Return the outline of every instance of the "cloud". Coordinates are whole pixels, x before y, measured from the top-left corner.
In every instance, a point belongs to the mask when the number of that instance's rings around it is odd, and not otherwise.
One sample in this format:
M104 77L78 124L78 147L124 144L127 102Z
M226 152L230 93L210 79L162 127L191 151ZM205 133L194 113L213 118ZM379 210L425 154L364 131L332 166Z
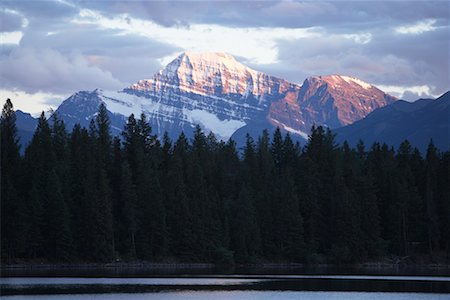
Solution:
M9 33L3 36L0 51L0 88L31 93L40 91L54 95L65 95L85 88L121 89L139 79L148 78L182 51L219 51L232 53L242 62L258 70L299 83L308 76L337 73L355 76L374 84L406 88L427 86L429 90L408 89L401 93L407 96L415 92L436 95L448 90L449 69L449 3L436 1L416 1L413 6L409 1L374 2L358 1L307 2L291 1L177 1L94 1L72 0L38 1L15 1L5 0L0 2L1 30Z
M8 44L17 45L18 45L23 36L23 33L20 31L14 31L12 32L0 32L0 45Z
M82 55L75 53L64 55L57 51L46 48L16 48L8 55L1 56L0 59L1 80L0 87L4 89L20 90L28 93L45 92L50 92L59 94L71 92L79 90L89 90L97 87L101 87L105 89L118 89L124 86L122 83L112 76L110 72L106 72L95 66L90 65L89 63Z
M414 101L420 98L436 98L440 95L434 95L432 91L433 88L427 85L413 86L400 86L382 85L377 86L385 92L392 95L404 100L410 101Z
M278 50L275 48L277 40L297 39L320 36L320 28L298 28L258 27L236 28L210 24L195 24L188 27L165 27L151 21L139 19L133 19L126 15L120 15L113 18L108 18L95 12L88 10L82 10L79 17L72 21L76 24L83 25L96 25L103 29L120 30L124 34L137 34L159 42L164 42L173 46L192 51L214 51L227 52L239 56L245 57L250 61L258 63L275 63L277 60Z
M161 66L158 59L176 51L182 53L182 49L135 34L123 34L118 30L104 29L89 25L83 27L71 26L50 34L45 31L33 31L25 35L21 42L21 46L25 48L31 48L37 45L46 45L47 48L56 49L63 55L70 53L75 48L80 55L84 56L90 66L95 66L106 72L110 72L114 78L118 79L125 84L122 88L140 79L150 77L161 68ZM66 38L70 35L70 39Z
M355 43L362 44L367 44L371 42L372 38L372 34L370 33L359 33L355 34L353 33L351 34L344 34L343 37L353 40Z
M47 112L51 109L55 110L62 101L68 98L69 94L58 94L39 92L34 93L29 93L22 91L18 90L0 89L0 93L1 101L4 101L8 98L10 98L14 105L14 109L29 113L36 117L43 111Z
M446 3L437 1L414 1L414 5L407 1L370 1L334 1L324 2L302 1L177 1L93 1L79 2L83 7L98 11L109 18L121 14L128 14L130 18L134 18L150 20L165 27L188 27L193 24L213 24L234 27L276 27L293 28L316 27L328 27L337 31L342 30L346 31L350 28L357 28L362 31L370 29L376 26L399 26L406 23L412 23L420 19L430 18L443 19L448 18L448 8Z
M422 33L436 30L437 28L433 26L436 22L436 20L434 19L427 19L429 20L420 21L412 25L402 26L396 27L395 30L397 33L404 34L422 34Z

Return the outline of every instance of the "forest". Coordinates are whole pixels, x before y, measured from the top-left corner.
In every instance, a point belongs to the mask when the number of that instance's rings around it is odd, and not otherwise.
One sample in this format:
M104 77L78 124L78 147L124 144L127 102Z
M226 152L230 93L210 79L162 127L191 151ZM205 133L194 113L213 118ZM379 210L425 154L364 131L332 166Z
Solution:
M145 116L129 116L121 136L111 136L107 109L102 104L87 129L77 125L69 131L55 113L49 119L42 113L30 145L20 145L13 106L9 98L1 111L1 263L46 262L96 263L149 261L154 262L199 262L253 264L265 262L334 263L352 263L374 261L388 257L403 257L413 261L418 257L449 258L450 221L450 152L442 152L430 142L426 153L421 153L406 140L396 149L381 143L366 146L361 142L353 149L346 143L338 145L332 132L320 126L313 127L307 142L303 146L277 129L273 135L264 130L257 139L248 136L244 147L238 149L234 141L220 141L197 126L193 138L188 140L183 133L174 142L165 135L159 138L153 134Z

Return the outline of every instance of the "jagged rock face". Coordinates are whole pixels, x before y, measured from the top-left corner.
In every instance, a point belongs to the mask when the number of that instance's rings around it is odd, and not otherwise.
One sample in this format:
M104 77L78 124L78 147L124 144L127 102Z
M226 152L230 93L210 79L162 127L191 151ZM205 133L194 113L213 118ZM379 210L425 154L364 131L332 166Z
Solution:
M281 127L288 131L305 136L309 131L313 125L324 125L331 128L336 128L350 124L363 118L375 109L385 106L395 101L396 99L373 86L358 79L346 76L336 75L312 77L305 80L302 86L298 91L288 92L283 99L272 103L269 111L268 120L271 124Z
M292 133L301 135L302 137L307 138L309 130L305 124L303 118L301 106L297 100L301 88L288 92L283 99L271 103L270 109L267 116L267 121L274 126L283 129Z
M95 116L101 103L101 100L98 95L98 91L96 90L91 92L85 91L81 91L74 94L64 101L61 104L56 111L57 115L64 120L66 126L70 129L77 123L85 127L88 127L90 119Z
M276 96L285 92L296 85L290 83L283 79L277 78L251 69L236 61L234 57L228 54L222 53L205 53L201 54L197 53L186 52L179 56L160 71L151 79L147 80L140 80L138 83L131 86L131 90L144 91L151 94L157 94L172 89L184 93L193 93L210 96L231 97L238 94L241 98L248 98L252 96L261 104L267 104L267 99L263 96Z
M228 54L222 53L205 53L201 54L197 53L186 52L179 56L160 71L151 79L147 80L141 80L136 84L132 85L131 89L153 93L157 93L168 89L173 88L181 92L220 96L237 95L247 97L251 94L259 100L265 101L261 98L264 94L271 95L276 95L284 92L293 85L286 81L251 69L236 61L234 57Z
M64 101L61 104L56 111L57 116L63 120L64 120L66 128L71 131L76 124L80 124L83 127L89 128L90 120L97 115L99 107L102 102L105 103L105 99L102 93L102 91L97 89L91 92L87 91L81 91L74 94ZM121 114L113 113L109 108L108 113L110 120L112 135L120 135L123 129L123 125L127 116Z
M334 75L325 76L311 77L305 80L299 95L298 100L302 108L304 117L313 120L319 124L327 124L330 128L335 128L347 125L363 118L376 109L385 106L394 102L397 98L388 95L375 87L358 79L346 76Z
M200 54L187 52L181 55L160 71L152 79L141 80L123 92L148 98L152 101L176 109L165 116L174 115L184 122L193 124L194 121L203 121L192 117L192 112L196 113L199 110L213 115L221 122L240 121L240 127L236 122L233 131L245 125L246 121L258 118L264 118L272 102L283 98L288 91L298 89L300 87L284 80L251 69L238 62L230 55L222 53L206 53ZM231 136L225 128L219 135L225 138ZM149 113L157 118L159 114L155 114Z

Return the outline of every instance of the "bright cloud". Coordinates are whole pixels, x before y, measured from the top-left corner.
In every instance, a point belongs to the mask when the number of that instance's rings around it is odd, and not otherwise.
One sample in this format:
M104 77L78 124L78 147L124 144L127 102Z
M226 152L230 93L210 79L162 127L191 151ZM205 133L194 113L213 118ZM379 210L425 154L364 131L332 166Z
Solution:
M95 11L83 9L73 23L83 25L96 25L106 29L111 29L120 30L124 33L133 34L138 34L160 42L164 42L188 51L205 52L212 52L216 51L225 52L239 56L244 57L253 63L262 64L269 64L277 62L278 56L277 41L317 37L322 36L322 30L316 27L302 28L260 27L250 27L240 28L230 27L214 24L193 24L187 27L164 27L154 22L145 20L132 18L125 14L112 18L105 17Z
M40 92L32 93L28 93L23 91L13 90L0 89L0 98L3 102L9 97L12 101L15 109L30 113L34 116L39 116L42 111L46 112L52 109L55 110L60 103L70 95L66 94L59 94Z
M427 85L409 86L404 86L382 85L377 85L377 87L387 93L397 97L401 99L408 100L417 100L417 97L437 97L440 95L433 95L433 88ZM414 97L411 99L407 99L412 96Z
M18 45L23 36L23 33L20 31L16 31L12 32L1 32L0 35L0 45L3 44L9 44Z
M412 25L402 26L396 27L395 30L397 33L404 34L421 34L425 32L433 31L437 29L437 27L433 26L436 22L436 20L434 19L426 19L428 20L420 21Z
M344 34L343 37L349 39L353 40L355 43L362 44L368 44L372 39L372 34L370 33L360 33L358 34Z

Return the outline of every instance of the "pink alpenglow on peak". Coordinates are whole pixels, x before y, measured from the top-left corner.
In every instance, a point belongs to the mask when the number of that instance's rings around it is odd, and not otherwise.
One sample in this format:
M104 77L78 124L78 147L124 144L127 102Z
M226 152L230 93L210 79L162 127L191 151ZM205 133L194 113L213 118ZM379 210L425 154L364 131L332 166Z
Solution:
M141 80L130 88L136 90L157 92L171 86L176 86L180 91L189 93L191 92L206 95L219 95L234 94L247 95L251 94L257 98L266 93L268 94L283 93L294 85L282 79L274 77L252 69L237 61L232 55L219 52L209 52L205 53L185 52L180 55L150 79L146 80Z

